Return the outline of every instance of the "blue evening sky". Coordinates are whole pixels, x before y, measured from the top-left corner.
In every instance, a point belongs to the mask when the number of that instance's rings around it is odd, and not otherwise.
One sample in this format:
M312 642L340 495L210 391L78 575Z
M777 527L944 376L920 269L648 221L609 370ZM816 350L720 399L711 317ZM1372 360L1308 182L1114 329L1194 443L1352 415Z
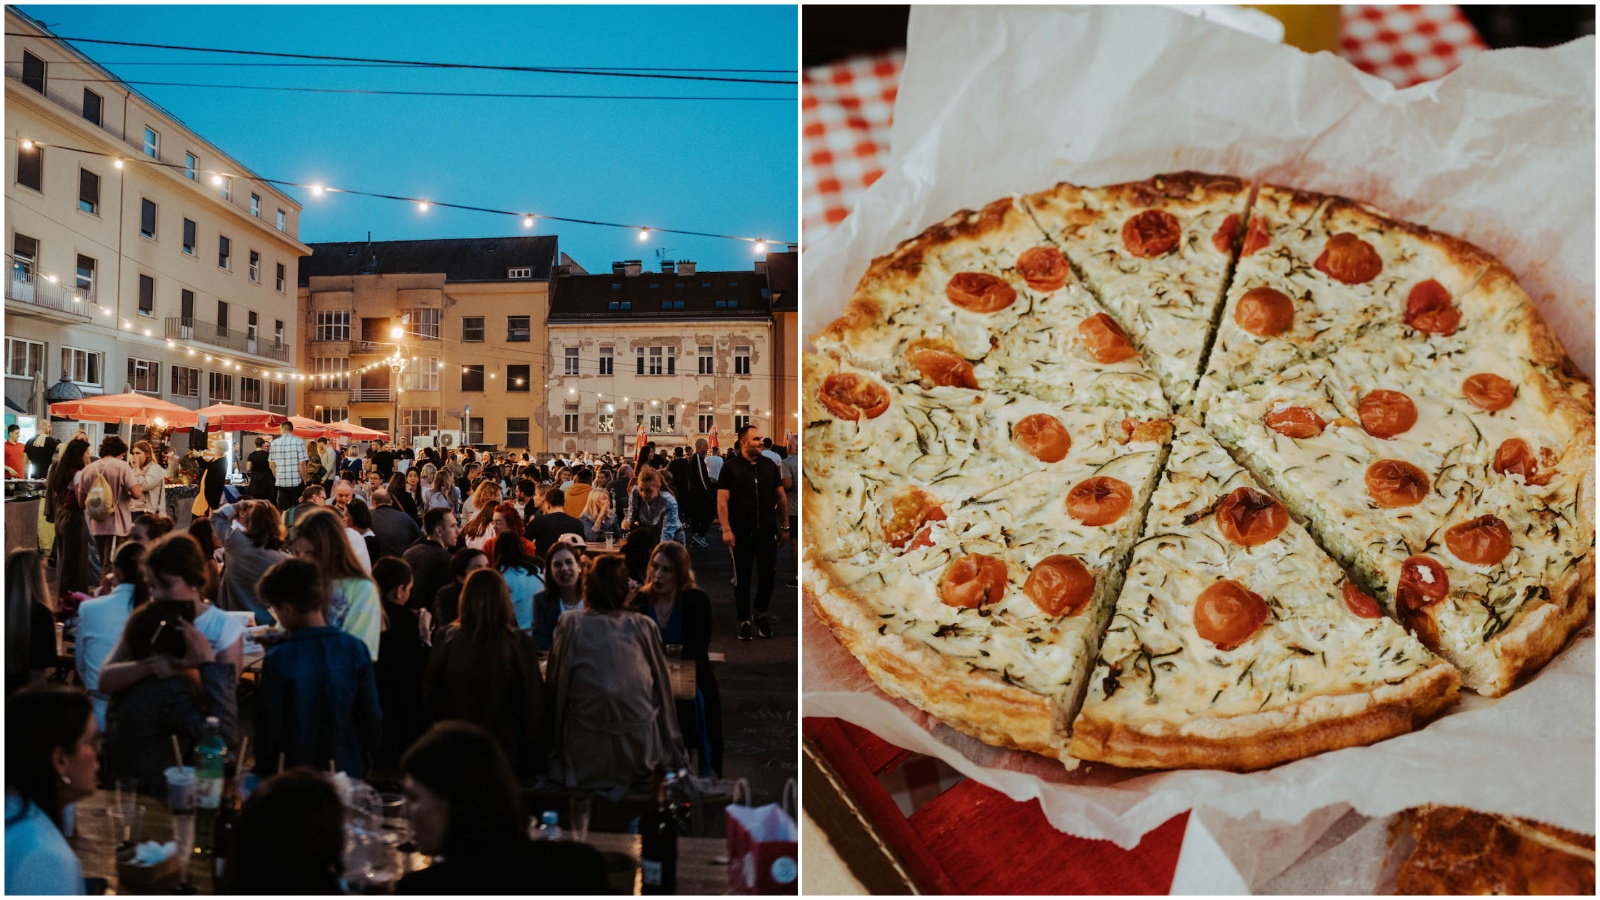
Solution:
M77 47L125 81L406 90L785 98L782 102L456 98L255 91L136 85L137 89L262 177L487 207L784 241L798 239L797 13L794 6L263 6L23 5L21 9L60 36L297 53L478 64L637 68L651 67L786 70L782 73L703 73L791 82L760 85L534 73L409 68L170 65L175 62L289 62L283 60L92 44ZM304 207L299 237L308 242L448 238L528 234L518 218L435 208L421 214L414 204L289 188ZM641 242L636 231L540 221L535 232L559 234L561 249L589 271L608 271L612 260L639 258L653 269L656 251L698 262L703 270L749 269L756 256L750 243L661 234Z

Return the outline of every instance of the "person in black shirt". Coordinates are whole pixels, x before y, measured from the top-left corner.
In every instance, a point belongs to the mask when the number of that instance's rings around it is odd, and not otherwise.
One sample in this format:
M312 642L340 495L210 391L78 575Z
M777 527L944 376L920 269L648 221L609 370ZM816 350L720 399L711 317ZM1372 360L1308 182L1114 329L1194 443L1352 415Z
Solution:
M374 446L375 451L372 457L372 462L382 477L383 481L387 483L393 475L395 456L391 449L381 441L377 441Z
M265 447L265 439L258 436L255 440L255 450L247 457L246 470L249 475L249 496L253 498L272 500L276 500L276 490L275 477L271 469L269 454Z
M55 457L57 449L61 446L61 442L46 431L41 431L24 446L24 454L28 464L28 478L41 479L46 477L51 464Z
M738 454L730 457L721 470L717 486L718 512L723 531L723 543L733 550L736 574L735 597L737 614L740 620L739 639L748 641L756 634L763 638L774 637L768 611L775 580L777 540L787 538L787 502L778 466L762 454L762 438L756 425L747 425L739 429L737 441ZM750 586L753 568L757 580L752 621Z

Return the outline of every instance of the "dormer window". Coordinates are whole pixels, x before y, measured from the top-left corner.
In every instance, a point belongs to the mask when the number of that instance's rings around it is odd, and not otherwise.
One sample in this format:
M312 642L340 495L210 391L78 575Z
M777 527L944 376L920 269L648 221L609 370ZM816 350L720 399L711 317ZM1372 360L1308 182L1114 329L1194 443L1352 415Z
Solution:
M524 279L532 277L532 267L516 267L514 268L508 268L507 279Z

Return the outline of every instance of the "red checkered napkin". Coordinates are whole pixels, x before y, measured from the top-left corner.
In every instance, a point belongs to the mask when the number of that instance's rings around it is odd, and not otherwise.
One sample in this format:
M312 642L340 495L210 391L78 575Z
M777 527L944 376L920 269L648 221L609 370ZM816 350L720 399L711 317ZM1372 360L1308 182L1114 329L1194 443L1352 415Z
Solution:
M888 144L894 103L904 54L899 51L879 56L858 57L804 72L802 116L805 159L803 167L803 226L811 235L825 232L844 219L856 197L881 176L888 157Z
M1425 6L1403 5L1399 6L1343 6L1340 54L1359 69L1382 78L1402 88L1444 76L1461 64L1466 56L1488 49L1460 8L1454 5Z

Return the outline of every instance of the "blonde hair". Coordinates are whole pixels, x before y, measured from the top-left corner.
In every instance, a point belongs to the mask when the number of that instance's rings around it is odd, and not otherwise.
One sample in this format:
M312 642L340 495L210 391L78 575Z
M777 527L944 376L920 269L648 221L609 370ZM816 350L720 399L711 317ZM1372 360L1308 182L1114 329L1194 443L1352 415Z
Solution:
M472 495L472 500L476 513L463 529L463 534L468 538L475 538L487 531L491 525L495 509L503 497L503 490L499 484L489 480L482 481Z
M598 525L604 521L611 509L611 499L608 492L602 489L594 489L589 492L587 501L581 514L590 516L593 521Z

